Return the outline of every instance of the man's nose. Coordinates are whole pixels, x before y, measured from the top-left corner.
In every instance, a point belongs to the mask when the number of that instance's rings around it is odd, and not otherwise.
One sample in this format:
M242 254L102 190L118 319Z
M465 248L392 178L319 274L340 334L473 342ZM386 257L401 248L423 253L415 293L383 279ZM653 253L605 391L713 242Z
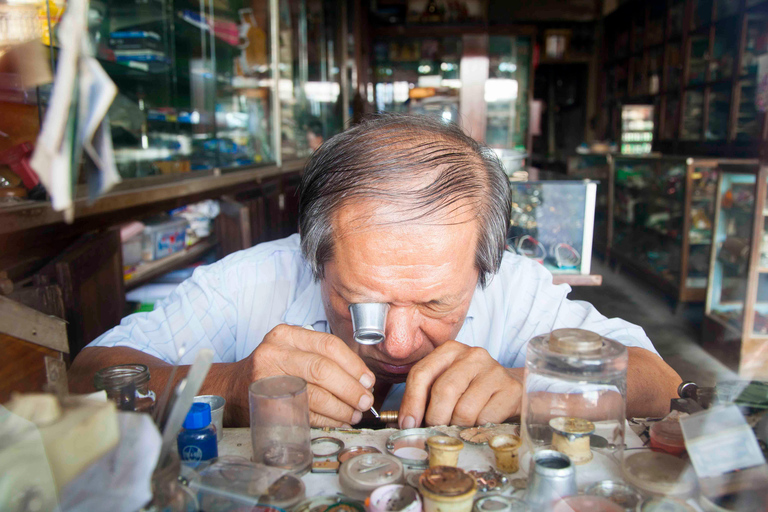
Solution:
M381 345L385 353L390 357L394 359L405 359L417 349L420 342L418 334L419 328L419 313L413 308L392 306L387 314L386 339Z

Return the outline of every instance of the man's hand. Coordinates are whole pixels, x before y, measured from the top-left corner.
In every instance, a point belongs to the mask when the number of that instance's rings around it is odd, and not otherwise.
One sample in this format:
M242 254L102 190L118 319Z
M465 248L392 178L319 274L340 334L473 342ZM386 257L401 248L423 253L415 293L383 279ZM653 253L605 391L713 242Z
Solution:
M363 411L369 410L373 403L373 396L370 390L375 382L374 376L361 359L339 338L330 334L318 332L296 326L278 325L264 337L262 342L249 357L237 362L236 380L243 385L262 378L279 375L290 375L300 377L307 381L311 425L317 427L340 427L357 423L361 420Z
M450 425L470 426L488 423L499 423L519 414L522 395L522 369L507 369L494 360L485 349L471 347L455 341L448 341L437 348L414 366L409 372L399 415L401 428L412 428L420 425L423 419L428 425Z

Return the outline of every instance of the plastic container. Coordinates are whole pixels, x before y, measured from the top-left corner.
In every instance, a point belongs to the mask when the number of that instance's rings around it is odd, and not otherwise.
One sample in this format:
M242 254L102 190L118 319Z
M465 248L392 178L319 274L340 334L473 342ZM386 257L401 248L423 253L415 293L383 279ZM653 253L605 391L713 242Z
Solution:
M144 261L153 261L170 255L183 250L186 246L186 230L188 223L186 219L180 218L173 218L167 220L146 222L146 226L143 233L142 250L142 257Z
M413 487L405 485L393 484L380 487L373 491L370 496L365 502L365 508L367 512L422 512L422 503L418 493Z
M594 433L606 438L616 454L620 457L624 444L626 397L626 378L628 355L626 347L615 341L581 329L558 329L549 334L538 336L530 340L527 351L521 429L523 441L532 452L553 448L553 434L557 433L566 438L567 443L576 442L582 437L582 432L564 432L557 426L564 422L591 422L594 426ZM585 446L588 451L589 435L585 437ZM579 462L586 462L583 455Z
M459 439L449 436L433 436L428 438L426 444L428 448L429 458L429 467L440 466L457 466L460 453L464 446L464 442Z
M108 398L118 404L119 410L152 413L157 398L154 392L149 389L150 375L148 367L142 364L125 364L108 367L100 370L94 375L94 387L98 390L105 390Z
M193 403L191 409L187 415L177 439L178 452L182 462L193 466L218 456L216 429L211 423L211 411L209 403Z
M652 449L666 452L672 455L678 456L685 452L686 450L680 422L676 420L665 420L653 424L650 429L650 445Z
M136 265L142 261L143 239L142 235L137 235L122 243L122 254L123 266L132 266Z
M459 468L447 466L438 466L424 471L419 479L419 490L423 498L423 512L471 512L473 507L473 498L477 491L475 479L465 471Z
M609 500L605 498L597 496L581 495L577 496L572 496L564 498L554 505L552 512L624 512L623 508Z
M507 473L516 473L519 469L519 461L518 452L522 442L519 436L503 434L495 436L489 441L489 445L494 452L497 470Z
M302 475L310 470L313 458L311 448L309 410L306 380L293 376L274 376L257 380L249 386L250 420L253 461L271 466L285 469L297 475Z
M194 397L194 402L207 403L211 406L211 421L216 429L217 441L221 441L223 434L223 420L226 401L223 397L216 395L202 395Z

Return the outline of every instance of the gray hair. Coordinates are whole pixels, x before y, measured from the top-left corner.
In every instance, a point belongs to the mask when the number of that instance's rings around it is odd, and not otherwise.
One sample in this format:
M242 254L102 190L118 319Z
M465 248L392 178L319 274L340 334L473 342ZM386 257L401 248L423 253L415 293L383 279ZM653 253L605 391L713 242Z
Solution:
M378 114L331 138L315 151L305 166L299 190L299 226L302 252L316 279L324 277L324 265L333 255L332 215L348 201L362 199L382 199L401 206L403 212L412 212L411 220L422 218L439 211L454 211L468 202L473 205L480 225L475 261L479 274L479 284L485 287L490 276L499 270L506 244L506 238L510 215L510 188L501 163L492 150L468 136L456 125L433 117L396 114ZM435 179L424 187L404 187L429 173L436 173Z

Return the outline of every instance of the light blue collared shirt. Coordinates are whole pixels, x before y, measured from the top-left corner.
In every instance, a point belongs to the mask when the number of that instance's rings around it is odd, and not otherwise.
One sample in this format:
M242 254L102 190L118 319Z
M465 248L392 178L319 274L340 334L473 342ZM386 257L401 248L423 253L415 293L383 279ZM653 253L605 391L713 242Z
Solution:
M173 364L191 364L197 351L205 346L215 352L214 362L236 362L250 355L269 331L279 324L310 325L317 331L330 332L319 287L301 253L299 234L287 238L262 244L233 254L211 265L199 268L167 298L157 303L153 311L129 315L116 327L97 338L88 346L123 346L136 349ZM457 340L469 346L485 348L504 367L524 367L528 341L535 336L566 327L587 329L630 346L640 347L658 353L641 328L620 319L607 319L587 302L567 300L569 285L553 285L551 273L535 261L507 252L504 256L500 269L485 289L477 287Z

